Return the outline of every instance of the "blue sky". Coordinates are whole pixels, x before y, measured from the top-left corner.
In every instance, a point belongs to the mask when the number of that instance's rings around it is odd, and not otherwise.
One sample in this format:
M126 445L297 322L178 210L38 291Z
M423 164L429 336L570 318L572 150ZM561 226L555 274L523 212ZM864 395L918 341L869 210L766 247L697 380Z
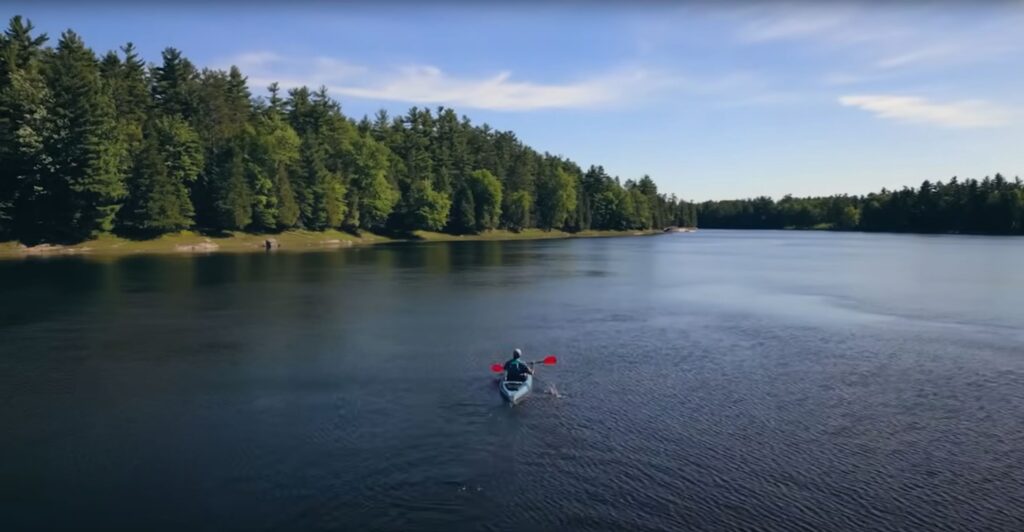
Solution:
M911 3L889 8L880 3L752 3L524 4L489 8L464 2L426 6L409 3L332 5L320 2L286 5L232 3L214 8L195 3L139 6L117 2L90 6L69 4L5 4L6 15L23 14L52 37L72 27L99 53L132 40L148 61L158 61L161 48L174 45L201 67L241 66L255 92L271 81L328 87L349 115L359 117L382 108L397 114L413 106L451 106L474 121L513 131L534 148L568 156L582 165L599 164L624 179L650 174L663 190L696 200L787 194L861 193L951 177L980 177L997 173L1024 175L1024 3Z

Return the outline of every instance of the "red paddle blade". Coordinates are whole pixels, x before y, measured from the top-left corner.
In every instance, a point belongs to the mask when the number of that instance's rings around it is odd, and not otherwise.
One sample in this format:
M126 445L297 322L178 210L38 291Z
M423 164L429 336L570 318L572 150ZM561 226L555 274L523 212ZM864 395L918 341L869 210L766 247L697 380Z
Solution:
M504 367L500 364L493 364L490 369L494 372L500 372L504 371Z
M557 357L551 355L544 358L543 363L543 364L548 365L553 365L557 363Z

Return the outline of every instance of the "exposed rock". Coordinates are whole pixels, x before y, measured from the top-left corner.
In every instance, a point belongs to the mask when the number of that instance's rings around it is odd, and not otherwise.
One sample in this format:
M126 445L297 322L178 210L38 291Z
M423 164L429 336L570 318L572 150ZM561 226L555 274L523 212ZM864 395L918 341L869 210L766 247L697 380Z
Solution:
M325 240L320 242L321 245L328 247L349 247L353 245L352 241L335 239L331 239L329 240Z
M208 240L206 241L194 244L182 245L176 245L175 250L179 252L211 252L219 249L219 245Z
M267 238L264 242L264 248L267 250L279 249L280 245L278 241L274 238Z
M39 245L28 247L23 245L19 245L19 250L26 254L33 255L60 254L75 254L84 253L90 251L90 247L69 247L61 245L45 244L39 244Z

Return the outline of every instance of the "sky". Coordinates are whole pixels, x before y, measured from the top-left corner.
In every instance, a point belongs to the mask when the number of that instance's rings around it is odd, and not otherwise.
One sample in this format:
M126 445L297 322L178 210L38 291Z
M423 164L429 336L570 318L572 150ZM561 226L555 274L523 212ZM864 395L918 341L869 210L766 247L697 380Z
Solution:
M692 200L792 195L857 194L933 181L994 175L1024 176L1024 8L1023 2L786 3L538 2L516 3L295 3L230 2L213 6L201 3L3 3L0 13L24 15L53 39L71 27L99 54L132 40L148 62L159 62L161 49L173 45L200 67L240 66L256 95L273 80L285 87L325 85L347 115L358 118L382 108L395 115L415 106L448 106L475 122L510 131L535 149L569 157L584 167L597 163L623 179L651 175L662 190Z

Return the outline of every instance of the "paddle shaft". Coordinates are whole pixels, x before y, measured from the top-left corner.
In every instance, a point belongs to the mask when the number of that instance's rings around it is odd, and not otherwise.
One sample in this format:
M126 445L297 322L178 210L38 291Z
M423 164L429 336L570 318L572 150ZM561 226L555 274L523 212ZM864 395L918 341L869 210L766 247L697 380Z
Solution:
M553 365L557 363L557 358L553 356L549 356L545 358L545 359L527 362L521 362L531 367L531 370L534 365L538 364L547 365ZM504 371L503 365L499 364L492 364L491 369L496 373Z

